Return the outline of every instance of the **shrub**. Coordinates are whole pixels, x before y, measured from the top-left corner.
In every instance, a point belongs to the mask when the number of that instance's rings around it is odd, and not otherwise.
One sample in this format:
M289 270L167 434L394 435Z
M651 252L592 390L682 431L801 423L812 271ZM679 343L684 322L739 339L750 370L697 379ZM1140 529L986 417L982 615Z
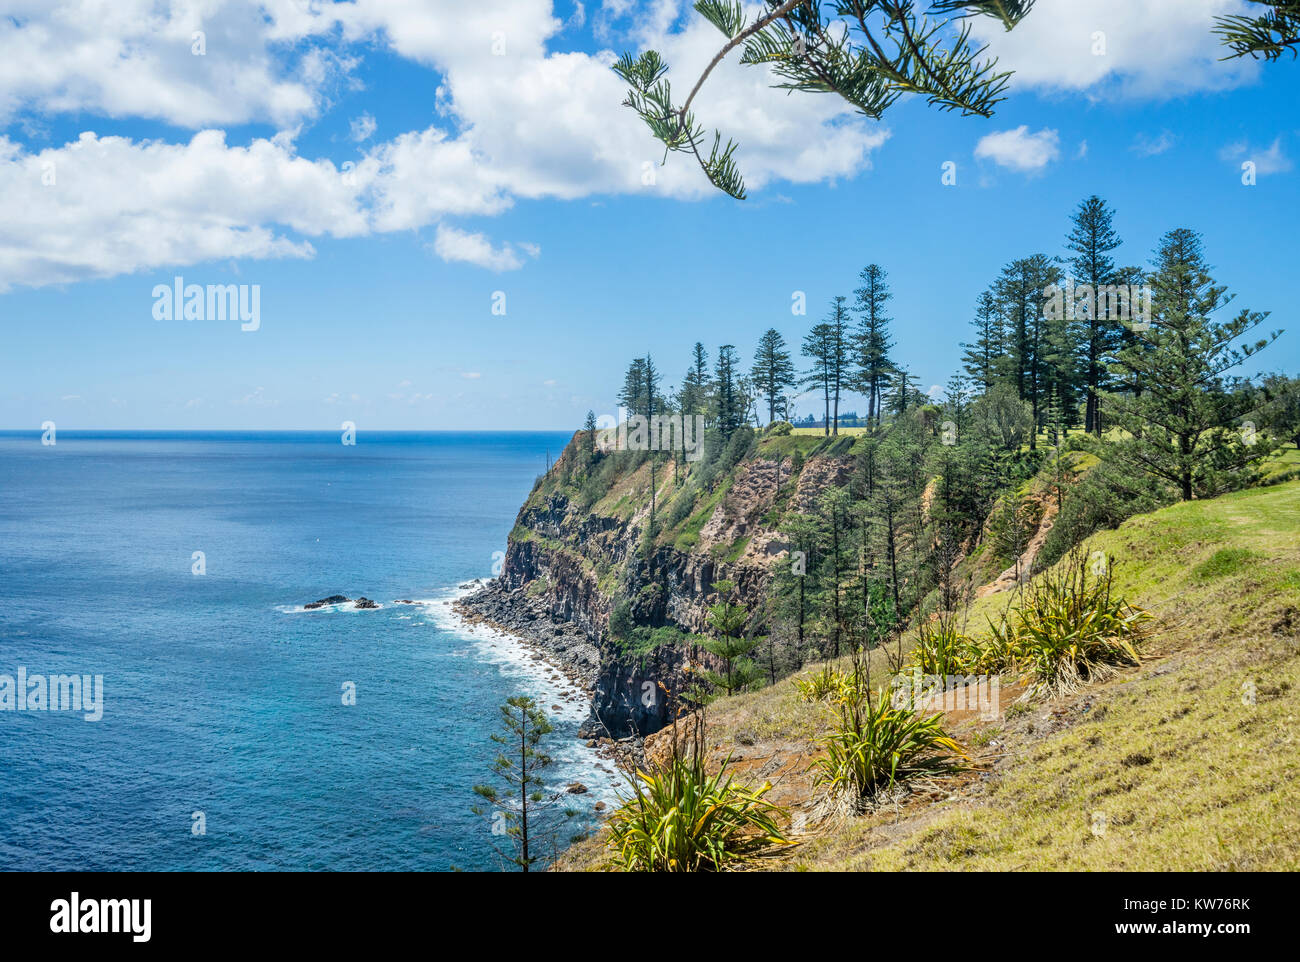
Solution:
M989 532L990 555L1000 566L1007 566L1013 563L1023 554L1038 528L1044 507L1038 502L1013 493L1003 497L992 513L988 522Z
M944 675L968 674L967 666L978 646L974 639L958 630L951 616L941 615L938 619L922 621L918 627L915 651L916 663L924 674Z
M609 633L615 639L622 639L630 637L635 626L632 614L632 605L630 600L624 599L614 606L609 617Z
M964 755L960 747L940 726L941 714L924 717L910 709L893 707L884 691L879 689L872 699L858 692L842 701L840 724L821 740L827 754L814 762L816 785L827 787L833 795L841 793L860 800L866 800L904 781L922 774L936 774L959 770L961 766L956 758Z
M808 703L823 701L831 697L836 697L842 692L846 679L845 675L837 670L828 662L824 666L821 671L803 679L796 678L793 683L799 694L801 701Z
M994 645L1007 653L1008 658L1035 672L1039 689L1055 694L1075 690L1081 682L1106 677L1119 665L1140 665L1137 647L1149 633L1150 613L1130 605L1112 592L1113 558L1099 555L1092 562L1078 549L1062 565L1027 584L1022 602L998 625L991 625Z
M665 518L665 527L670 530L675 528L687 519L692 513L694 506L697 490L694 485L689 484L682 487L673 497Z
M987 637L976 639L959 632L949 619L921 623L914 655L916 663L925 674L948 675L994 674L1009 671L1029 671L1036 677L1036 691L1052 694L1074 691L1082 682L1107 677L1120 665L1139 665L1138 645L1148 636L1152 616L1112 593L1114 558L1097 555L1092 562L1079 550L1073 551L1067 563L1041 575L1026 585L1021 601L997 621L990 619Z
M848 801L855 810L882 792L912 778L961 770L965 752L941 727L941 713L924 718L909 706L896 706L885 691L879 689L874 694L856 667L852 677L836 701L838 721L820 741L827 753L813 762L814 785L826 787L832 798Z
M627 871L687 872L692 871L716 871L770 853L775 846L791 845L774 820L786 812L762 798L772 788L767 782L757 790L737 785L727 773L730 757L725 758L716 774L706 772L702 715L696 714L692 721L695 741L692 749L684 751L677 745L675 724L671 761L652 773L640 772L629 780L633 793L611 815L609 845L617 865Z
M721 468L724 473L729 471L737 464L751 453L756 446L757 441L756 434L753 429L747 426L741 426L733 432L727 443L722 456Z
M1116 528L1133 515L1154 510L1164 502L1156 488L1144 480L1134 481L1109 465L1102 463L1085 474L1082 479L1067 489L1060 511L1039 552L1037 564L1051 566L1097 531Z

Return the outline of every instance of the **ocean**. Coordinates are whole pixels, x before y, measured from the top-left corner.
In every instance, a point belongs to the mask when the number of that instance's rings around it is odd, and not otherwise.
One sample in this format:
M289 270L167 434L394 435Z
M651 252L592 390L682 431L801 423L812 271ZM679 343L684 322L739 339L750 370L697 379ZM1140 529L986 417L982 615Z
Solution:
M554 720L548 788L580 780L590 791L571 798L577 832L599 802L613 803L621 778L575 735L588 704L580 692L505 636L461 624L448 607L465 582L494 575L518 508L567 433L361 433L347 446L337 433L59 433L50 447L34 432L0 436L0 677L81 675L88 697L102 675L101 719L73 710L0 710L0 870L490 870L501 866L489 820L473 813L475 783L490 782L500 704L514 694L532 694ZM335 594L373 599L379 608L303 610L303 604Z

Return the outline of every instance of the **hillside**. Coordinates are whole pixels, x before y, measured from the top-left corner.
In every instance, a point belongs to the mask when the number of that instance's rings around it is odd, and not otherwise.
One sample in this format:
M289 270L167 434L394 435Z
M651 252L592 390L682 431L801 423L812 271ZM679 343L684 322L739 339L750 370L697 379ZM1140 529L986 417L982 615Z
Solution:
M1300 765L1295 746L1296 692L1300 682L1300 481L1165 507L1089 539L1085 550L1109 552L1117 559L1115 589L1156 616L1156 630L1142 650L1142 664L1066 697L1020 701L1015 678L1004 679L1002 718L987 722L955 711L946 718L949 729L972 757L974 770L934 781L869 815L816 820L808 768L829 718L825 705L801 703L790 681L717 701L709 710L709 739L714 760L730 753L740 780L774 783L770 798L788 809L797 846L761 864L768 869L1293 870L1300 866ZM557 868L594 869L606 864L601 837L572 847ZM978 598L970 608L972 625L1007 602L1006 594Z

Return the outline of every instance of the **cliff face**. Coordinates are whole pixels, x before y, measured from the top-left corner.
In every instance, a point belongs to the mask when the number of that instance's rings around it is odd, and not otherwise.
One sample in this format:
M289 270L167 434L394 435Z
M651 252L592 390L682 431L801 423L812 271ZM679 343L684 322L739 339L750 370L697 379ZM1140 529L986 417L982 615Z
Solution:
M850 470L849 438L832 443L811 437L756 438L733 463L706 472L681 464L676 472L666 454L654 466L655 533L650 537L651 479L649 462L625 452L587 455L577 435L548 474L540 480L519 513L498 580L471 607L500 624L507 604L530 610L529 625L546 623L566 639L579 632L598 653L593 688L593 715L583 732L591 736L641 736L660 729L668 720L664 686L672 692L682 687L686 663L713 668L712 657L690 641L689 634L705 632L715 582L727 578L735 583L740 602L752 611L763 606L775 565L788 554L777 527L785 511L806 509L826 488L843 482ZM616 610L624 638L611 631L610 621ZM550 648L547 637L528 632L534 642ZM626 637L629 625L642 636L636 644ZM669 628L647 643L646 632Z

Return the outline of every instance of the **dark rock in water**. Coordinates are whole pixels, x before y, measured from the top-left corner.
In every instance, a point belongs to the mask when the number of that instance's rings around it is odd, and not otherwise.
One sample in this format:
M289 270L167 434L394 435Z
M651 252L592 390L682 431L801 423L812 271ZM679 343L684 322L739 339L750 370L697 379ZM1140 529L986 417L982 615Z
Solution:
M586 786L579 782L574 782L567 787L566 791L571 794L585 794L588 790Z
M374 609L380 607L377 603L363 596L358 598L354 606L357 609Z
M412 600L408 599L399 599L394 602L395 604L412 605L416 604L416 602Z
M328 597L305 605L304 608L308 610L317 609L325 606L347 602L351 599L341 595L332 595Z
M594 810L598 812L604 811L607 807L605 802L601 801L597 801L594 806Z

